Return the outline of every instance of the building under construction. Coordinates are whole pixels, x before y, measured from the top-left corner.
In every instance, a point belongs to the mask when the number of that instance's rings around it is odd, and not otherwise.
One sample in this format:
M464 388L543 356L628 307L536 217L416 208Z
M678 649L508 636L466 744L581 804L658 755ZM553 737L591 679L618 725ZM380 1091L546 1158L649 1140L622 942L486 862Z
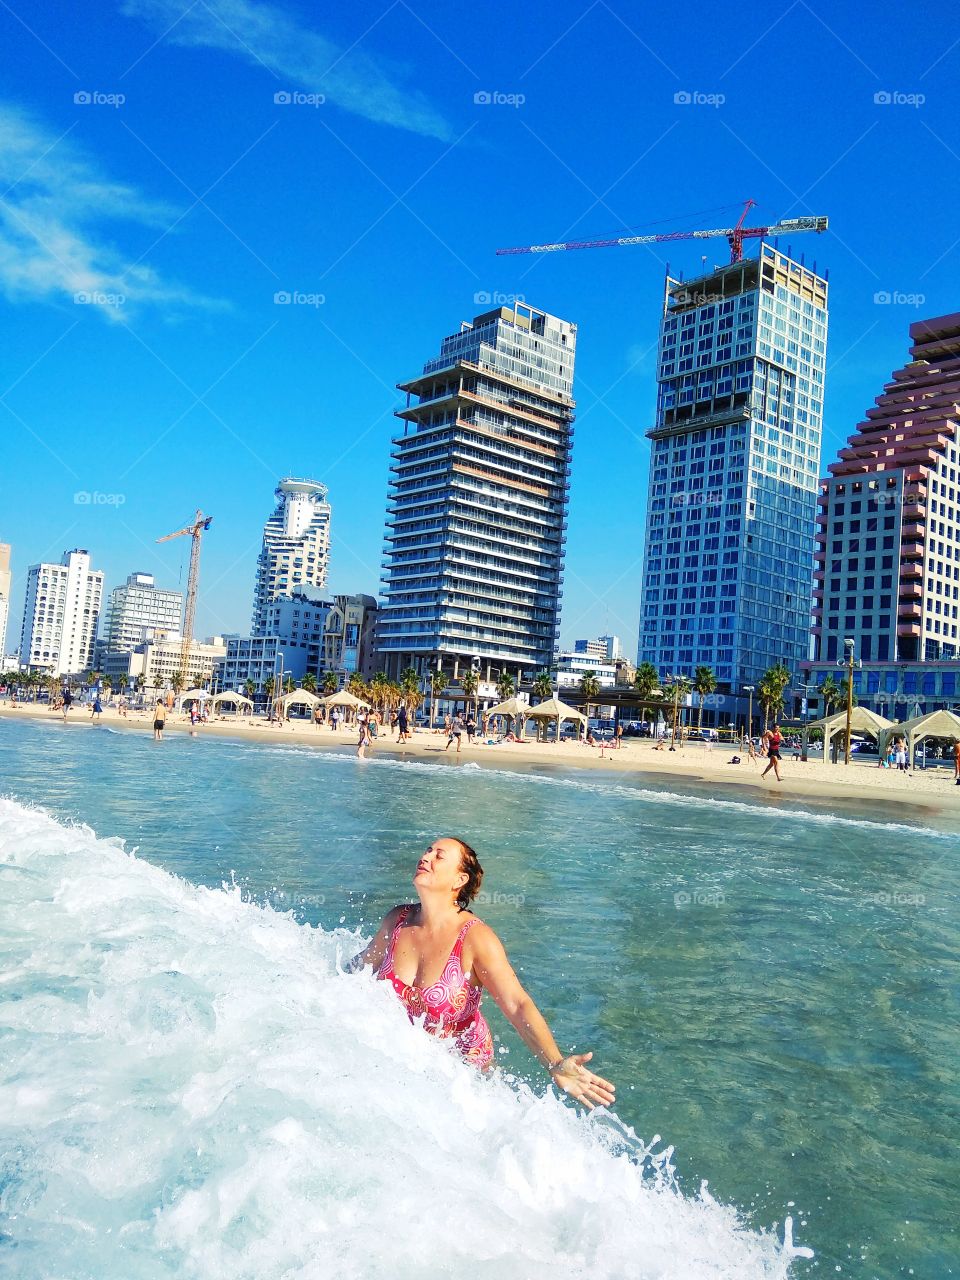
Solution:
M819 479L827 324L827 279L764 241L755 258L736 261L686 282L667 275L659 342L657 415L652 427L643 590L638 657L667 675L710 665L722 691L738 693L779 661L794 671L808 654L814 525Z

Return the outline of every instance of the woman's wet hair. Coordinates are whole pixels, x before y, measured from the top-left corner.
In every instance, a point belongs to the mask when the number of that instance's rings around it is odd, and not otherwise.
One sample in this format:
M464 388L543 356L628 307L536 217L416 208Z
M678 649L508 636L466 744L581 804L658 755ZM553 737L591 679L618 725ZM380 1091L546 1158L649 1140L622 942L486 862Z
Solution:
M461 910L467 910L471 901L476 897L480 889L484 873L476 852L467 842L458 837L451 837L459 845L461 852L461 872L467 875L467 881L460 889L457 895L457 903Z

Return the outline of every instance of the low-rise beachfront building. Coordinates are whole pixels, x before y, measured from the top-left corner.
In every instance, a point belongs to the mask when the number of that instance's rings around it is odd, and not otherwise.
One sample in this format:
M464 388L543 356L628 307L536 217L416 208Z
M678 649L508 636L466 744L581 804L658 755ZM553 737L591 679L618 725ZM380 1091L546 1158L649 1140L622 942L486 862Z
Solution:
M617 681L617 667L615 662L600 654L578 651L561 651L556 655L553 667L557 683L560 688L578 687L584 675L594 675L602 687L613 687Z
M153 574L138 572L128 575L126 582L111 591L104 613L104 621L98 646L102 653L128 651L145 641L151 632L180 633L183 621L184 595L177 590L157 588Z
M279 636L247 637L228 637L222 661L218 662L214 680L218 690L232 689L245 691L249 680L255 694L265 694L268 681L281 679L285 684L288 677L298 685L307 673L307 651L301 644Z
M960 698L956 680L960 671L960 354L960 313L919 321L910 326L910 359L886 385L822 480L818 514L813 612L813 662L804 665L808 683L819 686L829 674L842 684L846 674L838 668L848 652L844 642L851 639L855 658L864 665L854 672L854 691L865 704L892 716L953 706Z
M0 543L0 655L4 655L6 651L6 636L9 617L9 608L12 577L10 566L11 546L6 543ZM5 667L4 671L10 669Z
M252 636L270 635L269 607L273 601L305 588L316 589L322 593L326 590L330 551L331 515L326 486L314 480L287 477L280 480L275 492L277 504L264 526L262 548L258 559L252 622Z
M861 667L854 667L853 685L857 703L892 720L899 721L940 709L960 710L960 658L924 662L892 662L864 661ZM802 679L812 687L809 694L808 718L824 713L823 702L816 691L831 675L841 690L840 700L833 705L832 710L844 710L848 671L835 662L812 662L802 667Z
M130 687L136 686L140 676L145 690L158 690L172 687L173 678L181 669L182 639L179 634L156 633L131 650L109 652L102 654L101 675L110 677L114 689L118 688L120 677L125 676ZM186 688L201 684L209 685L218 662L223 659L227 651L227 643L223 636L212 636L201 642L195 639L191 643L186 666Z
M405 428L393 442L382 600L377 632L377 665L394 679L406 668L447 673L454 681L464 669L476 668L487 683L506 672L516 678L551 665L558 632L574 417L573 382L577 326L521 302L482 313L442 340L439 356L426 362L420 375L400 384L408 403L397 413Z
M54 676L81 673L91 667L103 592L104 573L90 568L91 559L88 550L76 549L65 552L59 564L41 562L28 568L20 644L21 663L28 670Z
M620 638L614 635L606 635L593 639L582 639L574 641L574 652L581 654L587 653L602 657L612 662L622 658L623 654L622 644Z

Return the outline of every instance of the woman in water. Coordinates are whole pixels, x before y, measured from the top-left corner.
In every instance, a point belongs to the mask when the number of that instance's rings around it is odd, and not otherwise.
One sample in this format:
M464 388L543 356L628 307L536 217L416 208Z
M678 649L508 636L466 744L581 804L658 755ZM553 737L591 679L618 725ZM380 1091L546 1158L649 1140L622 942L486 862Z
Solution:
M425 1030L441 1038L452 1038L465 1059L484 1071L492 1067L494 1055L491 1032L480 1010L482 990L487 991L559 1087L590 1109L595 1105L611 1105L615 1099L614 1086L585 1067L593 1053L562 1056L540 1011L520 983L495 932L468 910L479 889L484 874L474 850L460 839L447 837L434 840L419 860L413 880L420 903L397 906L387 914L371 944L346 967L353 973L366 965L375 968L378 979L390 981L412 1020L423 1015Z

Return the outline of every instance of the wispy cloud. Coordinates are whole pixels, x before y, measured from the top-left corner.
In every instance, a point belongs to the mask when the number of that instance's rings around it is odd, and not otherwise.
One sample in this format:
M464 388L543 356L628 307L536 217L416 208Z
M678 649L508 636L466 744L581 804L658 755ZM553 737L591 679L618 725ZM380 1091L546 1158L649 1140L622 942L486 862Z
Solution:
M142 263L133 264L103 236L102 224L124 222L166 228L178 215L171 207L149 199L130 185L110 180L74 146L69 129L57 137L14 107L0 103L0 290L12 301L64 298L100 306L108 319L119 320L137 303L190 305L207 307L224 305L176 284L162 280L154 269Z
M323 94L327 101L366 119L447 141L453 135L449 125L419 91L400 88L376 59L361 50L362 37L345 50L276 7L247 0L152 0L121 0L121 9L126 15L147 20L167 42L225 50L266 68L277 77L279 89L290 87Z

